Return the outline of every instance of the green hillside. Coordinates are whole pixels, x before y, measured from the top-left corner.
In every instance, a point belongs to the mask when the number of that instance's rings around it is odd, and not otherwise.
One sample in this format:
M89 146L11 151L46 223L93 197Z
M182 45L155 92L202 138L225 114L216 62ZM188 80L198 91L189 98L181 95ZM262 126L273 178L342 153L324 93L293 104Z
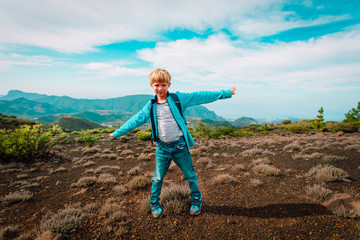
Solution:
M51 125L57 125L62 128L71 131L76 131L87 130L97 128L102 128L102 126L98 124L85 119L80 118L72 116L64 116L57 120L52 123Z
M63 113L70 113L75 111L69 108L60 107L54 106L48 103L42 103L27 99L22 97L23 98L19 98L12 100L0 100L0 111L2 114L11 115L22 118L30 118L52 114Z
M252 124L256 124L258 123L255 119L248 117L243 117L239 118L232 122L232 124L235 128L236 127L248 126Z

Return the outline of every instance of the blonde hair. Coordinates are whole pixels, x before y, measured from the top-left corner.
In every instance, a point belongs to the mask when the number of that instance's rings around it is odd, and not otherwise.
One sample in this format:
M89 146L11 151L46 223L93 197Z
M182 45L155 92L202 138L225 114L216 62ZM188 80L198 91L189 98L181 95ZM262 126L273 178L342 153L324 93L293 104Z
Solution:
M163 69L155 69L155 70L151 72L149 76L150 82L152 84L156 82L157 83L164 83L162 82L170 83L171 79L171 75L170 74L167 70Z

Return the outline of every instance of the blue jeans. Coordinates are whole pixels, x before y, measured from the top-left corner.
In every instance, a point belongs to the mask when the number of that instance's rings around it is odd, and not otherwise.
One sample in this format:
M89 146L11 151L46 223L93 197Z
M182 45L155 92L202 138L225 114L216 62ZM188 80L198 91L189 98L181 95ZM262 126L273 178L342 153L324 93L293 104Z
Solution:
M201 204L201 194L198 186L197 177L193 165L191 155L186 146L185 140L182 136L179 140L169 143L165 143L158 139L156 153L156 163L154 175L152 181L150 204L153 207L160 207L160 197L163 181L163 180L173 159L176 164L182 171L184 175L184 179L188 181L191 193L192 204L199 205Z

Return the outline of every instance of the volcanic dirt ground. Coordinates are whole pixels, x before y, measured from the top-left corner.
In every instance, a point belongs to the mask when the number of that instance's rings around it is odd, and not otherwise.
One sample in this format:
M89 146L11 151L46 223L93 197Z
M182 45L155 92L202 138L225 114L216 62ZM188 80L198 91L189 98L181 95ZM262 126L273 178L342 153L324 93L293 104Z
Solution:
M188 210L177 214L167 214L159 219L154 219L149 212L141 211L141 200L150 196L150 183L141 189L130 189L128 183L137 176L145 176L150 182L155 166L155 145L151 145L150 141L139 141L133 133L126 139L110 141L106 135L90 149L86 144L74 141L75 136L71 136L71 143L54 146L54 150L60 157L43 160L28 164L16 164L0 165L0 196L2 200L0 207L0 227L17 226L17 232L11 234L14 238L27 232L34 238L40 235L44 221L68 205L84 206L88 204L95 206L91 216L74 231L65 237L71 239L360 239L360 217L346 217L337 215L323 205L323 201L308 195L305 188L320 184L335 193L350 193L358 199L360 195L360 133L346 134L318 133L290 134L285 132L282 134L273 134L241 138L210 139L196 138L196 144L191 150L200 188L202 192L203 204L202 213L198 216L190 216ZM345 179L319 183L317 179L305 175L310 169L320 164L328 164L346 171L349 176ZM99 210L109 199L119 205L126 216L121 222L112 224L112 229L106 226L107 217ZM107 173L115 177L116 182L95 183L87 186L73 187L83 177L97 176ZM171 166L164 182L164 188L174 183L188 186L177 166ZM34 194L30 200L11 203L2 199L10 193L30 190ZM272 175L257 172L255 167L262 164L271 165L280 171ZM128 191L114 191L119 185ZM119 234L119 225L123 231Z

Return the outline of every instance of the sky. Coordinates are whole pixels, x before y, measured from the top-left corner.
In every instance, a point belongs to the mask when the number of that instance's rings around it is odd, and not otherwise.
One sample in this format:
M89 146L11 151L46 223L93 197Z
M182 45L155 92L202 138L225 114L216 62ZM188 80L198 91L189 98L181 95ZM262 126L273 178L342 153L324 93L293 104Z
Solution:
M167 69L172 77L171 91L189 92L205 90L214 91L236 87L236 94L231 98L204 105L227 119L235 119L244 116L268 120L293 118L308 119L315 118L319 109L323 106L325 120L343 121L345 113L356 107L360 99L360 2L356 0L208 0L181 0L177 1L159 0L146 1L99 0L0 0L0 95L6 95L8 91L16 89L21 91L77 98L104 99L136 94L153 94L148 77L149 73L157 68Z

